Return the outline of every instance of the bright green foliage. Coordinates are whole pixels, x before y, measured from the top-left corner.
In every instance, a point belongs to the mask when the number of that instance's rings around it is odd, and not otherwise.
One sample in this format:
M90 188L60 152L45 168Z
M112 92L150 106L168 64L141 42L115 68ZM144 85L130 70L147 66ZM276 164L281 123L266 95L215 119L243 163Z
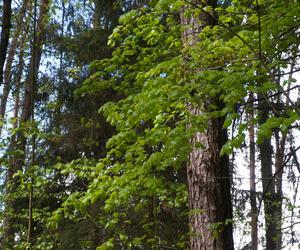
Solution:
M79 93L101 91L108 88L113 88L120 97L125 97L116 103L110 102L103 106L102 110L110 123L117 128L118 133L109 140L107 144L108 152L106 158L101 160L96 167L96 175L90 185L88 190L80 200L77 195L69 198L65 205L74 206L84 214L91 204L103 203L98 221L108 232L107 241L100 249L107 249L111 243L115 247L119 246L136 247L185 246L186 242L187 225L185 216L187 200L184 166L190 146L188 142L189 135L186 131L185 101L188 94L188 88L182 88L183 84L180 80L181 67L180 46L180 35L178 23L178 16L171 13L167 14L159 11L150 13L146 8L139 11L133 11L122 17L121 22L122 26L117 27L110 39L110 44L120 44L114 52L112 58L92 63L92 70L101 70L85 82ZM165 222L160 219L164 217L168 217ZM179 236L173 239L175 233Z
M143 8L129 12L120 18L120 24L109 38L108 44L115 48L111 58L93 62L91 66L92 75L84 83L76 94L94 94L112 88L119 101L106 103L100 110L117 132L107 143L107 154L89 174L90 183L86 193L73 193L64 203L62 209L56 212L54 218L64 213L72 217L79 212L83 216L87 216L105 230L105 240L99 249L134 248L144 249L165 247L186 248L187 224L186 225L187 194L184 170L190 148L189 139L196 131L204 131L209 117L225 117L224 128L239 126L233 137L223 148L223 153L228 153L244 144L247 124L241 120L243 111L247 106L247 99L249 91L266 96L281 90L281 86L273 80L271 73L275 67L285 68L290 62L280 58L294 52L295 38L287 35L299 25L296 12L299 8L296 1L287 9L285 1L270 1L259 7L259 15L256 6L245 1L233 1L229 7L220 6L217 10L219 19L222 23L213 27L206 27L199 35L200 40L197 46L182 48L181 33L185 27L180 27L179 11L184 2L176 1L152 1L153 8ZM259 128L258 143L262 138L272 136L273 131L278 128L287 133L289 126L299 119L298 113L293 108L271 118ZM187 109L187 104L207 106L207 112L195 117L191 116ZM223 110L218 110L205 101L209 98L218 98L223 104ZM96 215L91 215L91 206L97 206ZM68 172L74 173L74 164ZM182 55L189 56L188 60L184 60ZM284 5L286 15L281 13ZM75 175L82 176L83 172Z
M27 205L28 185L34 185L34 207L35 239L33 249L188 249L188 198L185 166L192 146L188 140L197 132L205 132L210 117L222 117L224 121L223 128L231 130L231 139L223 146L222 154L230 154L247 142L246 137L248 125L245 115L249 106L249 92L256 97L254 101L257 144L279 132L286 136L299 119L299 107L291 100L286 105L284 91L294 79L283 81L277 75L290 68L299 58L299 49L300 4L296 1L277 0L259 1L221 1L216 11L220 22L213 27L206 26L199 35L199 41L193 46L183 47L182 35L185 28L180 25L180 10L186 1L166 0L150 1L150 6L143 6L124 14L108 40L109 51L103 43L124 6L118 1L97 1L103 5L112 7L106 13L104 8L98 8L99 28L81 32L74 38L70 36L61 42L67 59L75 62L74 68L69 70L57 85L57 100L46 103L51 123L38 139L41 148L39 161L40 165L19 173L21 180L20 191ZM269 104L265 107L269 116L265 123L259 125L257 102L262 97ZM205 107L205 111L196 117L190 114L189 107L194 105ZM100 58L90 64L90 77L84 81L81 87L77 88L86 74L83 66L96 58ZM224 224L212 224L211 228L216 238ZM23 218L21 232L26 232L25 221L27 210L22 210L18 216ZM206 101L213 98L220 102L221 110ZM202 10L194 8L188 14L201 14ZM19 249L24 249L25 238L23 233ZM236 210L237 214L242 210L241 206ZM75 89L75 97L70 93ZM110 125L105 123L104 117Z

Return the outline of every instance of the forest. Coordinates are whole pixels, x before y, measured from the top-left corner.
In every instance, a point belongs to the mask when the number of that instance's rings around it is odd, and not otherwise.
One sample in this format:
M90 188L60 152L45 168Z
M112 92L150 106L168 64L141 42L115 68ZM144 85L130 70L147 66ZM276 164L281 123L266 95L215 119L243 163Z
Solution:
M4 250L18 249L67 250L134 250L143 249L166 250L174 249L207 250L300 250L300 51L300 0L2 0L0 5L0 247Z

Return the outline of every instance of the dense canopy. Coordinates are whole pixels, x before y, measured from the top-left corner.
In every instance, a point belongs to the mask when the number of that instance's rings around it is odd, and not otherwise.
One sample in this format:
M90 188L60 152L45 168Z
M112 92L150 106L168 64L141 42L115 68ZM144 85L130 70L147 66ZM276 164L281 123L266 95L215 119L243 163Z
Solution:
M0 249L51 249L55 250L82 249L185 249L198 250L295 249L300 247L300 208L299 197L300 167L299 150L300 90L299 86L300 2L296 0L234 0L230 1L202 0L103 1L99 0L4 0L1 6L0 66L1 204Z

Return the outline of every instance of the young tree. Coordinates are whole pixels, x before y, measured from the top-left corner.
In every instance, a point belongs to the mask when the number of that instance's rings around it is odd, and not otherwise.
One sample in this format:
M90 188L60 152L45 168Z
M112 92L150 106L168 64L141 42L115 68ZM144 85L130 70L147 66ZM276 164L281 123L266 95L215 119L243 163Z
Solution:
M21 207L17 198L13 198L17 192L20 182L19 177L15 176L18 170L22 170L25 165L25 161L30 158L26 153L26 146L27 140L25 135L26 131L24 129L28 124L34 109L34 105L36 86L36 79L38 74L41 56L42 54L42 47L45 41L45 28L47 24L46 20L50 6L50 0L42 0L40 4L38 20L34 20L34 40L32 48L29 70L24 86L24 93L22 110L19 121L19 125L20 129L17 134L15 145L15 149L18 153L11 156L15 159L9 162L14 164L9 167L6 183L7 187L7 194L6 211L4 221L5 221L4 236L4 241L3 245L4 249L10 249L14 247L16 233L21 233L16 231L16 225L17 221L13 219L19 211L16 207Z

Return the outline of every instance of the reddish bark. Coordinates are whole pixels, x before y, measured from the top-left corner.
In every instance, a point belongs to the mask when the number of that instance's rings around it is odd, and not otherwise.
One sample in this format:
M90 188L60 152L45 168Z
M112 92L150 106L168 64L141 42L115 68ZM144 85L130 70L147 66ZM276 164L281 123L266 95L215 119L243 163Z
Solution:
M228 158L226 156L220 157L221 148L226 141L227 133L222 127L223 123L223 118L208 119L208 124L205 132L199 132L195 134L191 140L192 148L187 166L190 218L189 216L190 228L190 248L193 250L233 250L232 223L226 223L232 219L232 212ZM188 4L182 9L181 18L181 22L184 28L182 35L182 39L185 47L191 46L195 46L199 40L198 35L206 25L216 25L216 18L204 13L196 17L185 14L186 10L192 7ZM218 97L214 98L208 97L206 103L196 106L188 107L193 116L199 116L203 113L209 111L211 105L222 109L222 105ZM193 4L201 6L208 5L215 8L218 1L208 0L206 2L193 0ZM196 147L200 142L203 146L203 148Z

